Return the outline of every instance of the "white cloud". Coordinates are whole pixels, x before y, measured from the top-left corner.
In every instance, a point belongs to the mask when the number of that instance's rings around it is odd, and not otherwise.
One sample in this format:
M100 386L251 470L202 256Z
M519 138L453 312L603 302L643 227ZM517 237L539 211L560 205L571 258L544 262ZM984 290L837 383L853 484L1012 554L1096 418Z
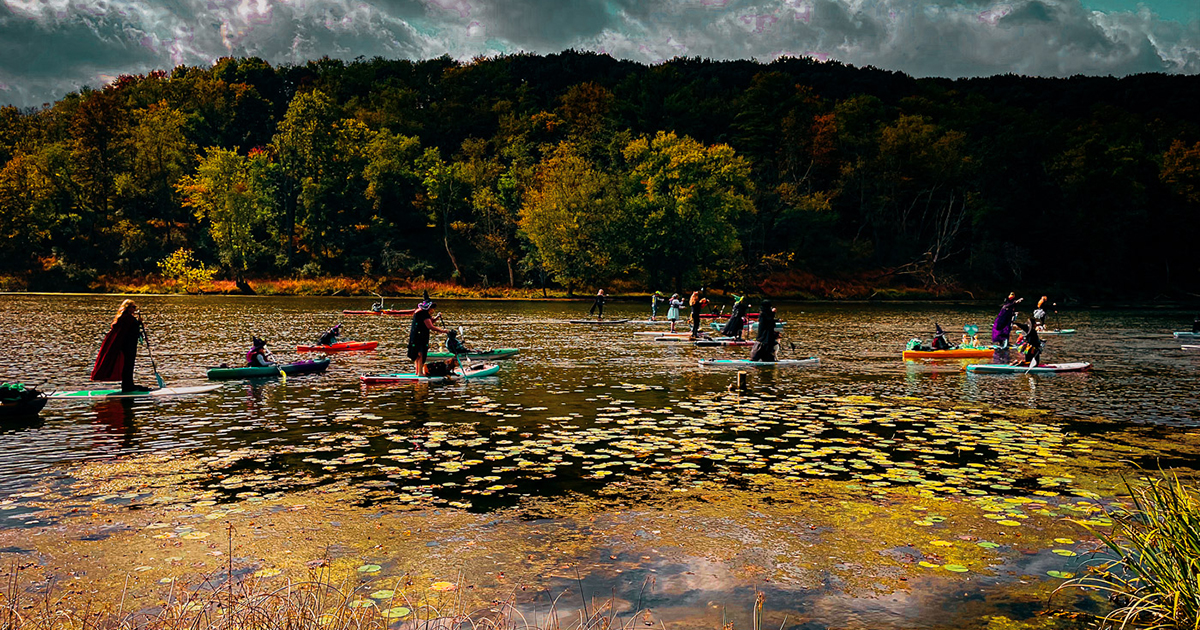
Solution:
M505 51L553 52L569 48L598 51L643 62L657 62L681 55L720 59L757 58L766 61L783 54L801 54L902 71L918 76L982 76L1008 72L1046 76L1081 74L1127 74L1150 71L1200 73L1200 20L1185 24L1160 19L1146 9L1116 13L1089 12L1076 0L1035 0L918 2L907 0L297 0L0 0L0 102L31 104L56 98L83 84L99 85L103 77L186 64L203 65L228 54L259 56L273 63L295 63L326 55L350 59L361 55L419 59L448 54L460 60Z

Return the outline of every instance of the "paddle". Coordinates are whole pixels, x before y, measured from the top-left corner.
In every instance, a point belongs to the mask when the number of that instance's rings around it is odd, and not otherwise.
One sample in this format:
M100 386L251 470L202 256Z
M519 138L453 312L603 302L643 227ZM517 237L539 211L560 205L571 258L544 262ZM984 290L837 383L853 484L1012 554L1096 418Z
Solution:
M158 388L161 389L165 388L165 382L158 372L156 366L153 356L150 343L148 338L148 334L144 323L142 323L142 337L145 343L150 360L152 365L152 369L155 377Z
M467 374L462 362L459 358L460 355L456 352L451 352L454 354L455 362L458 363L461 373L465 381L467 378ZM459 326L458 329L460 344L462 343L461 341L464 337L462 326Z

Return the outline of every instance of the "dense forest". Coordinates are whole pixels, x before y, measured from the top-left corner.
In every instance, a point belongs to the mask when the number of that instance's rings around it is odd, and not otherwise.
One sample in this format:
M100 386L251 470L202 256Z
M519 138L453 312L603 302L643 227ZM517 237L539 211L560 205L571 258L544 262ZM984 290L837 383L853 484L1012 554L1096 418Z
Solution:
M569 52L549 56L515 55L462 63L450 60L329 59L275 67L259 59L222 59L209 68L188 67L119 79L101 89L85 89L36 109L0 108L0 275L31 289L84 289L103 276L137 277L201 263L231 279L338 276L425 277L475 286L559 286L564 288L807 287L827 281L915 287L935 292L1034 284L1082 293L1173 294L1195 290L1200 274L1200 76L1141 75L1126 77L915 79L899 73L807 59L717 62L682 58L651 67L591 53Z

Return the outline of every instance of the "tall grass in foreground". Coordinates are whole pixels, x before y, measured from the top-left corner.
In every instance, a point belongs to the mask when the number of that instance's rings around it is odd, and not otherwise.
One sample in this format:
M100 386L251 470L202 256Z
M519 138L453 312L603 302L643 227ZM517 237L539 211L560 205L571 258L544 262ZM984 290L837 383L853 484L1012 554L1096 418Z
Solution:
M1163 472L1136 488L1125 482L1133 501L1130 509L1111 514L1114 526L1110 534L1088 527L1107 547L1113 557L1091 568L1091 573L1067 582L1064 587L1094 588L1106 593L1118 606L1100 621L1103 627L1167 629L1200 629L1200 501L1195 490L1185 485L1177 476Z
M172 585L164 601L154 608L127 612L124 592L120 601L102 605L46 596L21 595L13 571L4 592L0 592L0 630L114 629L119 630L463 630L625 630L656 625L651 612L637 607L619 611L617 600L583 602L583 607L572 613L559 614L559 595L542 613L529 618L515 605L515 596L475 610L465 610L459 591L429 594L406 591L412 582L402 575L389 590L377 590L379 585L352 588L347 584L335 584L326 573L319 573L310 581L270 587L275 581L251 576L238 581L231 573L210 576L194 587ZM756 601L754 630L760 630L761 599Z

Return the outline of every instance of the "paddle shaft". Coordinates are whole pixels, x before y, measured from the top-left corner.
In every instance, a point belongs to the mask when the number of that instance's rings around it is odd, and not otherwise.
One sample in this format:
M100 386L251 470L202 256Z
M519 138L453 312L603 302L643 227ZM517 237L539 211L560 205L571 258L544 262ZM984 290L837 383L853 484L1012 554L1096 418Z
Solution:
M142 329L142 337L147 348L148 355L150 359L157 386L161 389L165 387L165 384L163 379L157 370L155 361L152 354L151 345L149 341L148 334L144 321L141 325Z

